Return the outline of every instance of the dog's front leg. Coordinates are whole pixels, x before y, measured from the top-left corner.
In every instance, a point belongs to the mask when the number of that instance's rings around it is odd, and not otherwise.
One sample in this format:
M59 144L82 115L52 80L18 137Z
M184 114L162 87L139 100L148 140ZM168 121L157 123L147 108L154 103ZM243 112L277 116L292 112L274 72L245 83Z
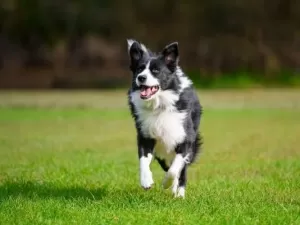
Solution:
M153 180L152 173L150 169L150 165L153 157L153 151L155 143L155 140L151 139L140 136L138 138L138 146L139 160L140 178L140 182L141 186L145 189L150 189L153 183L154 183Z
M163 183L163 187L166 189L172 186L172 191L176 197L184 197L185 188L186 180L186 174L187 166L189 159L189 151L192 143L186 142L183 143L177 146L176 151L176 155L170 167L165 176Z

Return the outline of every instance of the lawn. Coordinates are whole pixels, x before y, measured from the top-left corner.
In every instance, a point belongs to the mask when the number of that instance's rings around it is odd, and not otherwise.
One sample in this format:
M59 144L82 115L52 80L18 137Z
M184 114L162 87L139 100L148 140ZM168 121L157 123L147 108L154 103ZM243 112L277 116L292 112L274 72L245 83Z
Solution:
M139 186L138 175L138 161L134 126L126 104L126 91L102 92L90 91L48 92L0 91L0 224L139 224L291 224L300 224L300 90L276 89L258 90L241 90L199 91L204 110L201 126L204 142L203 151L198 161L188 171L189 180L185 199L173 199L170 190L162 190L161 183L164 174L156 162L152 163L155 185L151 190L145 191Z

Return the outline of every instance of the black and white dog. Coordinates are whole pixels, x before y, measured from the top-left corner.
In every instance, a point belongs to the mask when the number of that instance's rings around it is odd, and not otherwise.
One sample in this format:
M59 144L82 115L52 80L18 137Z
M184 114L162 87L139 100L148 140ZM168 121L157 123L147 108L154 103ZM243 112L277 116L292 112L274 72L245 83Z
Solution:
M178 65L179 57L178 44L177 42L169 44L159 54L154 54L141 43L135 40L127 40L128 46L128 51L131 62L130 69L133 75L132 86L128 93L128 98L131 112L134 119L137 132L137 140L140 169L140 180L141 186L145 189L149 189L153 183L152 173L150 169L150 164L153 157L155 158L166 173L162 186L166 189L172 186L172 192L177 197L184 197L187 178L187 166L193 162L201 146L201 142L200 135L198 131L202 109L191 80L185 75Z

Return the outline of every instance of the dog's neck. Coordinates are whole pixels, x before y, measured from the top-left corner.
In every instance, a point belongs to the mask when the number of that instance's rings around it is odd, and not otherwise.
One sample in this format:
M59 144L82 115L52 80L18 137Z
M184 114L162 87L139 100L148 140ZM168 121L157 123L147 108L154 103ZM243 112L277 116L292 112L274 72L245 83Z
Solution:
M144 101L143 104L142 103L144 109L153 111L172 111L176 110L175 103L179 100L179 96L172 90L162 90L164 91L159 91L159 93L151 99L147 101Z

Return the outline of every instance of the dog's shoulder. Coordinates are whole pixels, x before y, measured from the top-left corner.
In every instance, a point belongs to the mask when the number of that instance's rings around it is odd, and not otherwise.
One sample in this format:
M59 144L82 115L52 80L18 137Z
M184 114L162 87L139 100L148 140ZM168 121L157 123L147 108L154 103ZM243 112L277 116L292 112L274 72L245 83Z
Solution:
M196 90L193 86L192 84L181 91L178 101L176 103L176 107L178 111L191 109L194 107L200 107L200 103L198 95Z

